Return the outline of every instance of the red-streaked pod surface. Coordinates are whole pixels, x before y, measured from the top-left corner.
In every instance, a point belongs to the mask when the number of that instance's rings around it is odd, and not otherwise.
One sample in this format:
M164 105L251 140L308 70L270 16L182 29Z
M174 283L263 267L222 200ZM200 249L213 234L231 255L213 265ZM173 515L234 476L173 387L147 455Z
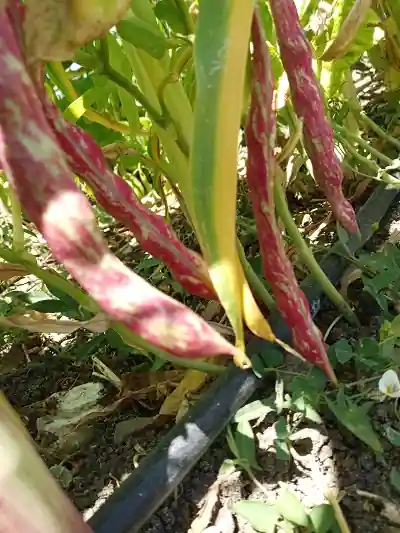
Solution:
M320 87L312 66L312 51L309 43L301 26L296 6L293 0L269 0L278 40L281 58L288 77L294 109L303 122L303 133L305 146L313 168L315 178L330 204L335 217L348 232L358 232L358 227L354 210L350 203L345 197L342 190L343 172L338 158L334 149L334 137L332 128L326 115Z
M275 164L274 152L276 121L273 105L274 82L271 65L271 61L261 20L257 11L252 22L252 38L254 47L250 111L246 128L246 138L248 150L247 177L253 209L257 225L265 277L271 285L275 296L277 307L286 322L291 329L295 348L310 363L318 365L332 378L333 373L327 357L326 348L319 330L314 323L311 316L308 302L298 284L291 264L285 253L283 238L276 223L274 195Z
M238 350L219 335L215 330L188 308L159 291L129 269L110 252L98 228L88 200L77 187L70 169L44 114L43 109L25 65L11 25L4 8L0 7L0 163L28 215L42 233L55 257L106 312L113 319L120 322L150 343L179 357L201 357L221 354L238 356Z

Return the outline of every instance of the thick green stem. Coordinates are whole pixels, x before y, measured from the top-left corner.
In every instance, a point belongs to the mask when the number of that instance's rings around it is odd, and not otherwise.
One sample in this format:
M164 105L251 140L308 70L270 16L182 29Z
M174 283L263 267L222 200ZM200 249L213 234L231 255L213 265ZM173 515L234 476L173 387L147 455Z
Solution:
M181 13L183 18L187 34L190 35L194 33L195 31L194 23L192 18L189 12L188 7L185 1L183 0L175 0L176 5Z
M336 305L349 322L358 326L358 320L355 314L339 292L337 290L323 271L316 260L312 252L306 243L297 226L288 207L284 190L278 177L275 186L275 199L277 211L284 224L286 229L297 249L302 260L309 270L311 274L318 282L332 303Z
M356 135L349 131L345 128L336 124L333 125L334 130L338 132L346 138L354 140L357 144L363 148L376 158L379 159L389 166L393 164L393 160L384 154L383 154L378 150L374 148L366 141L357 135Z
M380 167L376 162L365 157L358 153L358 152L344 136L335 131L335 136L337 139L346 149L353 157L363 165L371 169L371 171L375 174L371 175L371 179L389 184L398 188L400 187L400 180L390 175L389 173L382 169Z
M389 134L371 119L362 111L351 106L350 107L355 113L355 115L359 122L368 127L383 139L395 147L400 151L400 141Z
M24 252L24 232L22 216L22 212L21 205L17 197L10 186L9 192L10 196L11 210L13 229L13 249L17 252Z
M268 308L271 312L275 307L275 302L273 298L270 294L265 286L257 275L254 271L247 259L242 245L239 239L237 237L237 247L240 260L247 280L250 286L254 293Z

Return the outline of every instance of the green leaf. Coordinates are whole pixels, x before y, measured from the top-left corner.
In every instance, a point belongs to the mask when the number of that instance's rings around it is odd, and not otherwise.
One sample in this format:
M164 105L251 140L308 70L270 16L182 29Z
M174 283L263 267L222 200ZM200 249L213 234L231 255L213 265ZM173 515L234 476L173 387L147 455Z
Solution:
M313 508L309 514L309 516L313 529L314 533L328 533L335 522L336 521L334 511L330 504L322 504Z
M109 51L110 64L116 71L130 81L132 80L132 70L129 61L117 40L110 32L107 36ZM117 92L121 105L123 114L129 124L133 136L138 133L140 129L139 112L135 100L125 89L118 87Z
M280 514L275 506L263 502L242 500L234 503L232 507L233 511L245 518L256 531L260 533L274 533L275 531L276 525L280 517Z
M305 416L304 417L313 422L318 423L318 424L322 422L321 418L317 411L311 406L305 400L304 396L301 396L292 401L291 409L301 413Z
M275 368L281 366L284 362L284 356L283 351L268 343L262 348L259 354L263 361L265 366L269 368Z
M162 59L168 48L168 44L163 34L155 29L153 25L133 15L117 24L117 30L121 38L138 48L142 49L156 59Z
M397 469L393 467L390 472L389 479L391 484L396 490L396 491L400 492L400 470Z
M185 35L187 34L184 17L181 11L174 0L159 0L156 4L154 11L155 14L158 19L166 22L175 33L179 33Z
M271 398L267 398L262 400L256 400L246 405L237 411L234 420L237 423L244 421L249 421L264 418L270 413L275 411L273 399Z
M249 466L256 469L261 470L261 469L257 462L256 455L256 450L254 433L252 428L248 420L241 420L237 426L235 437L236 444L239 455L238 458L245 461Z
M332 402L326 394L325 396L326 402L333 413L340 422L350 431L361 440L373 449L377 453L381 454L383 451L380 441L372 426L370 419L366 414L364 406L359 406L352 402L347 398L346 398L342 387L337 395L337 403Z
M72 310L76 310L77 306L77 302L73 301L73 307L71 307L70 303L59 299L48 298L33 303L28 306L28 310L29 309L35 310L42 313L61 313L66 314Z
M274 445L276 452L276 457L280 460L286 461L290 461L291 459L291 455L289 445L287 441L288 440L275 439L274 441Z
M276 506L278 511L284 518L294 524L304 527L308 525L308 516L304 506L294 494L285 488L281 492L276 502Z
M131 353L134 351L132 347L127 345L120 336L114 330L110 329L106 331L106 336L107 342L111 347L115 349L119 352L124 354Z
M400 315L397 315L393 320L391 323L391 331L393 335L400 338Z
M278 421L275 424L275 431L278 439L287 439L289 435L289 433L286 421L284 417L279 417Z
M339 362L339 363L344 364L353 358L354 354L353 350L349 343L346 339L342 339L340 340L334 344L334 352L336 357Z
M240 454L235 438L234 438L231 425L228 425L227 429L226 438L228 446L232 454L238 459L240 458Z
M400 446L400 432L390 426L386 425L384 429L386 438L387 438L392 445L396 446Z

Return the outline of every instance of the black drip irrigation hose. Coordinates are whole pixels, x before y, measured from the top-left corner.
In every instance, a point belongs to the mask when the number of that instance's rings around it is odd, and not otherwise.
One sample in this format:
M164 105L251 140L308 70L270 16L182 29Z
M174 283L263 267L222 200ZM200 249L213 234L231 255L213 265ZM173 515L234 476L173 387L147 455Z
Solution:
M255 391L265 383L265 379L258 379L251 371L247 372L232 366L216 380L205 395L193 406L182 420L176 424L151 452L142 461L139 467L130 475L93 516L89 523L95 533L137 533L195 465L211 444L222 431L239 408L243 406ZM378 187L370 197L364 206L360 208L357 215L361 236L352 236L346 244L349 251L354 254L372 237L374 225L384 217L399 191ZM343 254L343 246L338 242L325 257L320 264L333 284L338 282L346 265L346 259L336 254ZM319 286L311 277L307 277L301 285L311 305L314 315L318 313L320 300L323 294ZM269 320L276 336L287 342L290 341L289 329L277 314ZM272 345L258 338L249 343L247 351L250 356L268 351Z

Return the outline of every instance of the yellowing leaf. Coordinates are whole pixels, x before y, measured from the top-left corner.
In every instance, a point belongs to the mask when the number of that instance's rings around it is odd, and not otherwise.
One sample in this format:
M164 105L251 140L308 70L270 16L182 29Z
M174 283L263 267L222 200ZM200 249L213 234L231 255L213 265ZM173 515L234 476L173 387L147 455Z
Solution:
M321 59L325 61L329 61L343 57L347 52L352 42L361 26L364 22L370 9L372 4L372 0L355 0L355 1L351 9L343 21L337 34L323 55Z
M105 314L100 313L88 321L77 321L69 319L58 319L50 318L47 314L34 311L30 311L25 313L17 314L5 317L0 317L0 326L8 328L15 327L25 329L31 332L44 333L70 334L81 328L84 328L96 333L101 333L107 330L109 326L109 321Z
M237 346L244 351L243 325L242 320L243 315L250 329L257 334L272 340L273 334L258 308L248 286L237 254L236 237L237 146L244 92L246 65L248 56L251 23L254 6L254 0L221 0L217 6L214 0L203 0L198 19L194 53L197 81L193 145L191 155L191 183L183 190L204 255L209 267L210 275L215 289L235 332ZM234 361L241 366L250 364L245 354Z
M187 394L197 392L205 383L208 376L206 373L191 369L185 372L184 377L179 384L169 396L167 396L160 409L159 415L175 416L179 412L181 405L185 402Z

